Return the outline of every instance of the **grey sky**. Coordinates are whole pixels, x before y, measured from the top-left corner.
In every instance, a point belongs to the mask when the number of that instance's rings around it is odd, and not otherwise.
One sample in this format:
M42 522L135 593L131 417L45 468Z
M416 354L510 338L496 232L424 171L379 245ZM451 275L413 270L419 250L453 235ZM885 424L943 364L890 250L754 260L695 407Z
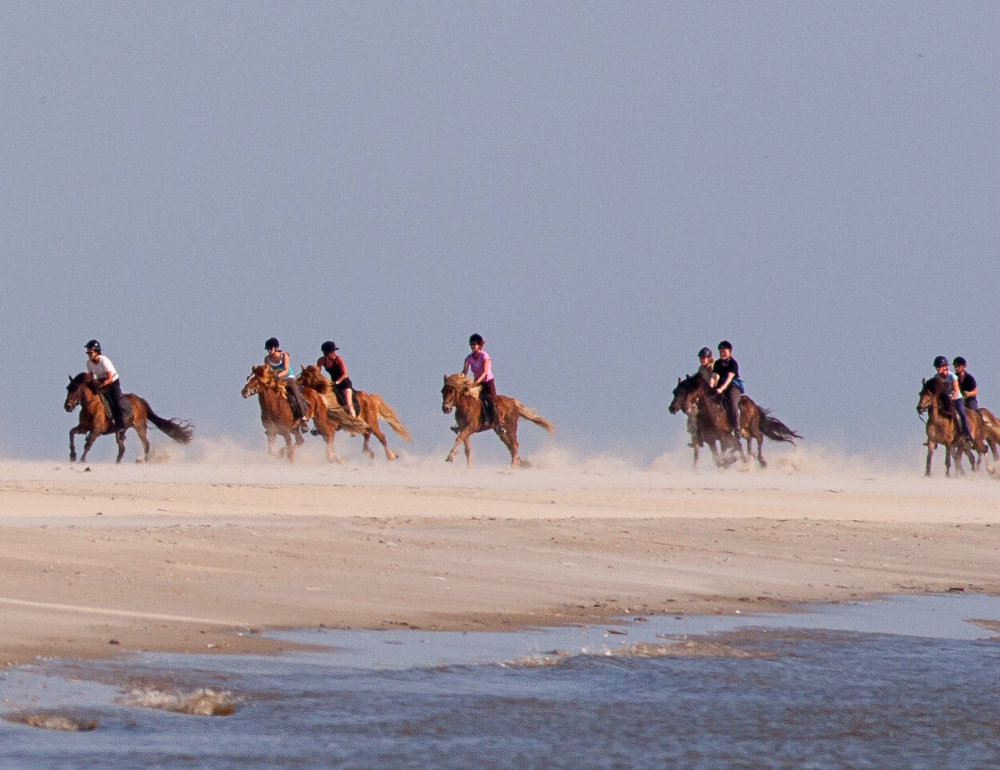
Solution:
M558 424L560 440L585 451L631 449L645 460L674 445L684 423L665 411L676 376L694 371L696 349L731 338L752 397L812 440L856 450L921 442L915 395L934 355L966 355L987 405L998 409L997 322L999 8L993 3L642 3L199 3L7 3L0 6L0 162L6 365L2 443L8 455L61 458L72 419L60 409L67 375L84 369L83 342L97 336L121 372L124 388L146 397L160 414L194 419L201 434L262 438L256 407L237 393L268 336L278 336L297 364L315 361L321 340L336 339L358 387L381 393L415 432L417 452L432 451L450 438L438 396L443 373L459 370L471 331L485 335L501 392L516 396Z

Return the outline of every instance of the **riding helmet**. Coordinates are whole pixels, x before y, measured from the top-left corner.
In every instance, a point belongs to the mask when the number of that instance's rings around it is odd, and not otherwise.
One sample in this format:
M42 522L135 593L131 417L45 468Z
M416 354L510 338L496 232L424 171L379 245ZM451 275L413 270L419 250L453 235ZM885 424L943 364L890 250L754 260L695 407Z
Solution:
M938 356L934 359L933 366L934 368L938 368L943 366L946 367L948 366L948 362L945 356Z
M708 347L704 347L698 351L698 359L710 357L712 356L712 352Z
M96 339L92 339L85 344L85 350L92 350L99 354L102 352L101 345Z
M723 340L717 346L719 350L726 349L732 351L733 347L731 343L727 340Z
M321 352L325 355L327 355L338 350L339 349L333 341L328 340L321 344Z
M280 348L280 344L277 338L273 337L268 339L265 343L265 350L269 350L272 348Z
M470 345L474 343L481 345L485 344L482 336L477 333L470 336L469 341Z
M967 362L964 357L958 356L953 361L953 365L957 367L958 366L966 366Z

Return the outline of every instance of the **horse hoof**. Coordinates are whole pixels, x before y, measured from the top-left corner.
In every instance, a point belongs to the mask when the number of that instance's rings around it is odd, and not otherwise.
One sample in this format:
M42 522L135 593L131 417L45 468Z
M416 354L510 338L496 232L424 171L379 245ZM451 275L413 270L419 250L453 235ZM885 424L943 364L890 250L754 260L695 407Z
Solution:
M396 460L398 456L396 452L391 450L387 453L387 460L390 461L394 461Z
M446 457L446 462L453 462L454 458L453 456L450 456Z

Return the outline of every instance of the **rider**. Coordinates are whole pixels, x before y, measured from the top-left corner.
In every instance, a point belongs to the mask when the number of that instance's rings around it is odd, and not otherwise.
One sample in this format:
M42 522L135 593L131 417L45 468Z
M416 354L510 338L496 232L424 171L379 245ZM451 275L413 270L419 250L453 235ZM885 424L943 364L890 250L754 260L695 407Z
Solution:
M95 338L86 343L85 348L88 360L86 367L88 372L96 381L99 391L107 395L110 406L114 428L117 433L123 433L126 429L123 416L125 409L119 376L110 359L103 355L100 343Z
M978 409L978 390L977 383L974 377L966 370L967 362L964 357L958 356L953 361L954 370L958 381L959 388L962 394L965 409Z
M465 359L462 374L466 374L471 370L475 384L481 385L480 396L483 406L487 423L495 423L497 432L504 433L504 428L499 423L496 407L496 388L491 366L491 359L484 349L484 338L477 333L470 336L469 343L472 352Z
M349 412L352 418L357 418L353 402L353 384L347 373L346 366L341 356L336 353L339 349L334 342L328 340L321 345L322 357L317 360L317 366L325 369L331 378L333 384L339 395L339 399Z
M700 364L696 374L704 383L710 387L712 383L714 358L711 349L704 347L698 353L698 357Z
M739 404L742 393L738 386L739 374L738 362L732 356L732 344L727 340L723 340L718 344L719 358L712 367L713 375L713 380L711 384L722 397L731 421L732 431L736 438L740 439L740 408Z
M266 354L264 361L276 379L284 381L290 406L294 417L300 420L299 429L304 433L307 429L307 422L308 406L305 402L299 390L297 380L292 372L288 353L280 349L280 344L277 338L271 337L265 343Z
M953 373L949 372L947 359L943 356L939 356L934 359L934 366L937 371L937 375L944 383L944 389L943 398L950 401L963 436L971 441L972 437L968 424L965 411L965 406L959 384L958 377Z

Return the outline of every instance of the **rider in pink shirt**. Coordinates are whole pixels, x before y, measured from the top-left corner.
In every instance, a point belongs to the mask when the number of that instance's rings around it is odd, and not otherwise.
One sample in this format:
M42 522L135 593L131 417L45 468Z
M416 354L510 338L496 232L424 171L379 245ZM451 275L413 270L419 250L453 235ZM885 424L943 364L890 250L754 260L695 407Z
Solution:
M503 432L503 428L499 423L496 407L496 388L491 366L490 356L483 350L484 340L480 334L473 334L469 339L469 344L472 351L465 359L462 374L471 372L475 383L481 385L480 397L483 402L486 421L488 423L494 423L498 432Z

